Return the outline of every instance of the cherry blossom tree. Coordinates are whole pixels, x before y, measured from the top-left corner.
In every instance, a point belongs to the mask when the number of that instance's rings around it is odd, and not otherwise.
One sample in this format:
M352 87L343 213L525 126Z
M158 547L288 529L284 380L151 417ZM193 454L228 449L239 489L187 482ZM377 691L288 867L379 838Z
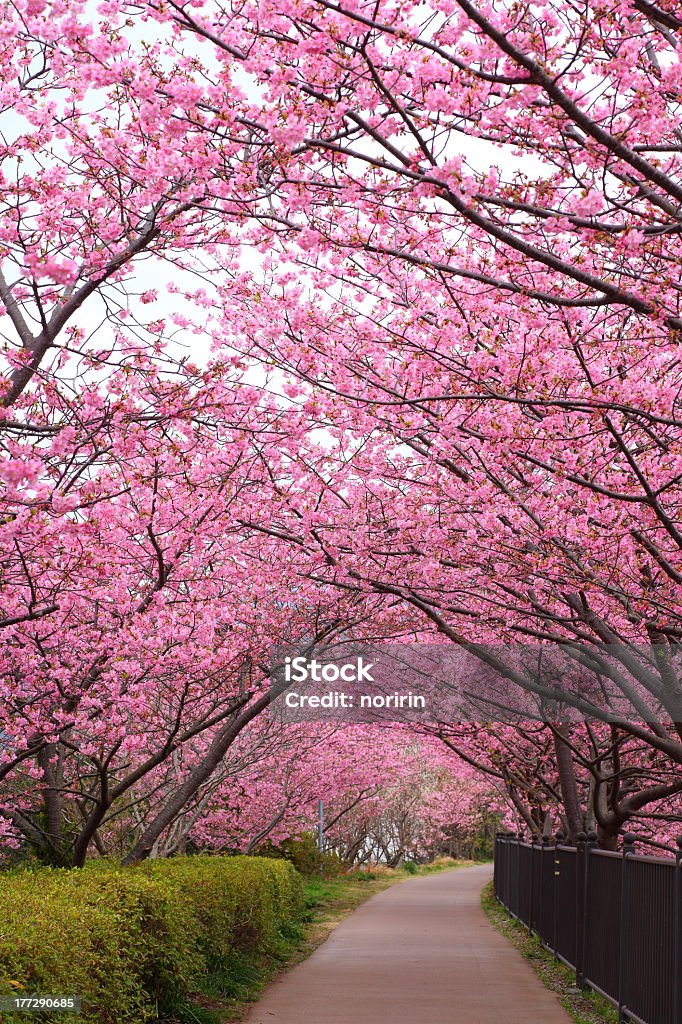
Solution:
M607 675L630 701L627 711L589 733L543 734L541 806L560 800L570 834L588 814L609 838L639 813L674 813L682 751L679 657L680 605L679 228L680 20L670 3L621 0L609 6L451 2L437 5L291 0L72 4L25 0L2 11L4 146L0 215L4 349L0 624L3 628L2 770L5 819L58 859L79 862L137 791L148 803L131 857L147 856L215 781L234 742L264 706L267 647L293 635L437 636L455 645L554 644ZM529 783L524 753L513 766L517 796ZM164 773L172 761L181 785L171 797ZM45 803L45 821L34 811L36 785Z
M213 791L191 833L194 843L211 848L257 850L266 840L275 847L287 838L315 831L320 798L325 804L325 848L338 853L349 865L375 859L390 863L419 852L422 856L435 845L446 827L457 826L464 832L471 827L471 808L477 801L498 807L501 802L493 787L480 781L465 763L454 758L430 737L416 738L404 729L361 725L306 724L276 725L260 719L254 729L259 749L254 748L254 737L244 732L225 765L226 777ZM229 761L235 757L242 767L230 772Z

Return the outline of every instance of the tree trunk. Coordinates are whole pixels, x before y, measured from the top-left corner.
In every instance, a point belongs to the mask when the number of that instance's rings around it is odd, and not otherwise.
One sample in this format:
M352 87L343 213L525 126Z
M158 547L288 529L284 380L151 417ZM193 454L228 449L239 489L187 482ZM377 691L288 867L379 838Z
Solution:
M123 864L134 864L149 857L155 842L168 825L173 821L203 784L212 774L221 762L231 745L240 733L270 702L270 694L266 693L253 703L234 721L219 731L202 761L193 769L186 780L175 792L147 828L132 850L124 859Z
M45 811L45 832L46 844L45 851L50 863L54 866L65 866L62 836L62 797L61 760L57 743L45 744L38 754L38 762L40 766L45 784L43 796Z
M574 763L571 749L558 729L553 728L554 747L560 787L568 832L568 842L575 845L578 834L584 829L584 821L577 786Z

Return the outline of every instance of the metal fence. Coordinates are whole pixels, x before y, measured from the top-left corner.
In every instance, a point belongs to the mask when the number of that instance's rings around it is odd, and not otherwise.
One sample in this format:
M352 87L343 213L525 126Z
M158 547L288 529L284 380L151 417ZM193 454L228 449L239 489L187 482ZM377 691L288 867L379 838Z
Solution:
M682 1024L682 838L678 840L679 852L674 860L640 856L634 850L633 836L626 836L622 854L598 850L594 833L579 837L577 847L562 844L562 838L526 841L513 834L499 834L495 842L494 883L496 897L514 916L538 934L548 949L575 970L578 986L597 990L619 1008L621 1021L639 1024Z

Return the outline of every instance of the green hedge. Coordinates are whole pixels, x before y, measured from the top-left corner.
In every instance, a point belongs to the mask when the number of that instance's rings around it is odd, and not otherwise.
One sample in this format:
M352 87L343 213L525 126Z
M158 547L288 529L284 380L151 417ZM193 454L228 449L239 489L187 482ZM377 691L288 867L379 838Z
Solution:
M320 852L317 847L317 836L312 833L305 833L301 835L286 839L277 845L266 843L259 847L256 852L260 855L265 857L282 858L290 862L302 875L316 875L321 874L327 877L335 877L347 871L347 866L337 854L328 851Z
M303 907L301 878L289 863L263 858L198 856L150 862L128 869L97 861L80 871L43 869L9 872L0 876L0 990L3 994L80 995L83 1004L78 1020L88 1024L143 1024L169 1012L196 992L210 973L229 970L231 962L248 953L268 954L276 948L282 933L300 919ZM71 1013L39 1014L42 1024L75 1019ZM36 1020L36 1015L12 1015L13 1020Z

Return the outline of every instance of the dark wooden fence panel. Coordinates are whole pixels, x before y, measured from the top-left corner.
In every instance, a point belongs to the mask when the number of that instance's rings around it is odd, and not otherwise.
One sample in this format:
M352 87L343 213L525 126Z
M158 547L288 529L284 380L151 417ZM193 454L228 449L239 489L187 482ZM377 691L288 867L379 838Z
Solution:
M641 857L628 857L626 867L626 892L624 912L624 952L621 1000L626 1009L648 1024L665 1024L673 1020L675 963L674 959L675 883L674 872L665 861L651 860ZM678 964L678 971L682 971L682 964Z
M587 861L586 895L587 911L586 919L584 975L587 982L615 1000L618 1000L621 910L621 872L622 857L614 853L596 853L591 851Z
M518 843L519 896L518 905L518 912L517 916L525 923L529 921L531 909L531 882L532 848L529 844L523 843Z
M547 947L576 970L578 984L597 989L619 1007L621 1020L644 1024L682 1024L682 838L676 859L650 858L634 854L633 837L627 836L622 854L598 850L593 836L581 838L577 848L566 845L559 840L527 843L515 835L501 835L496 838L494 879L496 896L517 918L538 934Z
M559 957L571 966L576 966L576 953L577 905L576 884L577 850L559 844L556 849L557 869L556 881L555 930L556 942L553 950Z

